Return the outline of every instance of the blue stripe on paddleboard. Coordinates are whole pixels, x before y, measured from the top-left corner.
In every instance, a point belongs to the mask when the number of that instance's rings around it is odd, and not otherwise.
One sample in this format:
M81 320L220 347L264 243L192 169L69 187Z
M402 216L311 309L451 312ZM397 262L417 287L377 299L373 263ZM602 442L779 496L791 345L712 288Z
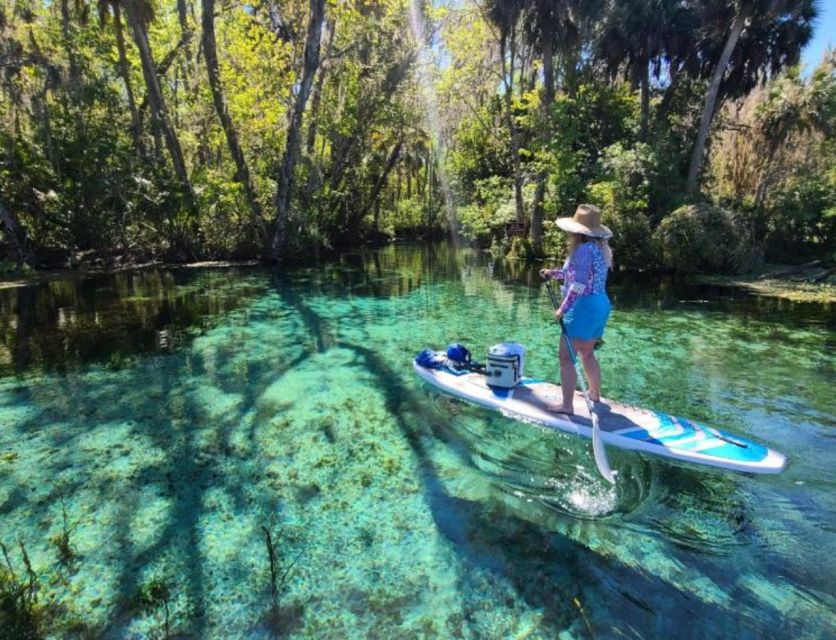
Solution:
M768 454L768 449L762 445L720 432L724 436L746 446L739 446L717 437L704 427L683 419L677 418L661 413L654 413L660 423L658 428L650 430L643 429L627 433L619 434L625 437L650 443L672 450L679 450L685 452L692 452L726 460L741 461L759 461L765 459ZM698 429L704 432L706 437L700 440L678 443L694 436ZM712 444L716 446L706 446Z

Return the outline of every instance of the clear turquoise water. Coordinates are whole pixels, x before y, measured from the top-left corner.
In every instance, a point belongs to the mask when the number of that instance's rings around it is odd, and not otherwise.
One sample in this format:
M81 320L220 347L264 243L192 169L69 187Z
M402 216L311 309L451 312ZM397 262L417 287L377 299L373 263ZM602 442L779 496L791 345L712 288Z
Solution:
M51 602L53 637L159 638L165 635L164 606L140 606L138 594L161 582L168 586L170 636L200 638L836 638L836 489L832 467L836 451L834 317L832 305L797 305L720 290L632 280L612 283L614 311L601 357L606 396L705 421L768 444L789 456L789 468L781 476L749 476L676 465L627 452L608 451L620 478L614 490L597 476L588 441L521 423L445 398L419 383L410 362L419 349L461 340L478 355L493 343L514 338L528 346L527 374L554 378L557 337L546 294L531 271L489 261L472 251L435 247L387 247L277 274L261 269L151 271L58 282L0 293L0 535L21 570L17 540L23 541L40 576L40 602ZM270 529L284 583L277 616L271 614L270 571L263 527ZM61 532L65 507L75 559L62 565L53 537Z

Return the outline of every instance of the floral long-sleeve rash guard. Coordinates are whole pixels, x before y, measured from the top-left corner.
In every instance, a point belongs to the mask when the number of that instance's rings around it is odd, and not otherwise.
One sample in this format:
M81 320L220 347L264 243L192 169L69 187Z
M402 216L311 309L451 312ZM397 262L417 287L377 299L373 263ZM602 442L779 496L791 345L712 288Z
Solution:
M564 297L559 310L565 315L571 309L579 296L593 295L605 292L608 269L602 250L596 242L586 242L575 249L566 261L561 269L554 269L549 271L549 276L554 279L563 280L562 292Z

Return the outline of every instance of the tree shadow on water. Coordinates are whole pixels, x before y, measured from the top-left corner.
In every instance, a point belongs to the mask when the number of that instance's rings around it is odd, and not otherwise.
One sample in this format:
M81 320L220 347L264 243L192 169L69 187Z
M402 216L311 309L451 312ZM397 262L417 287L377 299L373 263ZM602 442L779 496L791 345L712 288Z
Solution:
M402 381L405 373L371 348L340 340L335 346L354 351L377 381L374 388L384 396L385 404L415 456L417 471L427 505L437 528L461 560L457 587L465 601L460 617L451 622L460 634L465 627L478 636L476 616L480 610L498 606L485 592L486 581L501 594L504 584L532 609L541 613L539 625L550 637L573 625L590 637L625 636L625 628L641 636L653 635L666 628L682 638L701 638L712 625L724 633L752 637L751 619L740 615L735 601L700 597L699 590L688 590L686 575L699 577L700 567L687 567L689 573L679 577L658 572L638 559L619 559L617 546L585 545L583 535L595 536L595 526L568 518L567 528L580 538L574 539L517 515L512 507L496 500L474 501L453 496L445 489L426 443L429 437L443 441L465 466L472 466L465 442L453 442L449 431L437 426L438 419L429 403ZM313 333L322 331L323 322L299 295L284 293L284 298L297 309ZM683 627L680 623L683 610L690 620L711 621ZM746 608L764 605L747 597ZM512 608L514 598L498 603Z
M424 441L428 437L437 437L433 423L438 418L421 396L399 382L401 375L383 358L370 349L356 345L340 344L363 356L368 368L378 379L377 389L384 394L387 407L415 455L424 495L437 527L463 561L460 589L480 589L472 569L482 570L506 581L528 606L543 613L541 625L555 635L574 622L593 638L599 633L607 634L619 628L618 615L626 616L645 634L653 634L666 612L687 611L690 619L736 621L736 614L720 603L705 602L693 593L639 566L622 562L615 553L600 554L581 543L516 515L505 504L467 500L450 495L443 486ZM703 637L705 629L695 626L691 630L679 628L680 638ZM469 464L464 447L450 442L464 464ZM614 625L609 629L593 629L603 616ZM647 602L641 594L659 594L659 601ZM596 602L606 614L591 615ZM420 424L430 424L430 433L424 432ZM484 593L474 592L476 600L484 599ZM677 628L674 615L667 624ZM588 523L579 523L577 528L580 532ZM465 622L473 611L464 611Z

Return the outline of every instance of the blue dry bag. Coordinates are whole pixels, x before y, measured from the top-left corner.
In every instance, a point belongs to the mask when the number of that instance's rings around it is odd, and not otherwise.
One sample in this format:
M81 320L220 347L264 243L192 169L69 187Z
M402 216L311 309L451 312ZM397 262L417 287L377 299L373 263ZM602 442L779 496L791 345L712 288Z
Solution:
M435 369L442 369L446 361L445 355L441 352L434 351L430 349L425 349L419 353L415 360L417 364L426 368Z
M452 363L458 365L466 365L470 363L471 357L469 350L459 343L451 343L447 348L447 359Z

